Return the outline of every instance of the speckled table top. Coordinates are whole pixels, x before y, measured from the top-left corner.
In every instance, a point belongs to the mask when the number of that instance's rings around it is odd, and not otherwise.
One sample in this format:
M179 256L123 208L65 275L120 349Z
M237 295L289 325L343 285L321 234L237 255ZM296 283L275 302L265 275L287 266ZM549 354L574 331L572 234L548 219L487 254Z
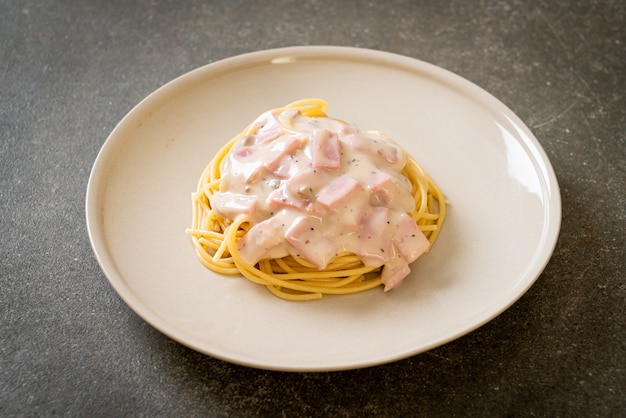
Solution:
M349 1L146 1L83 2L6 0L0 6L0 416L623 416L626 412L626 260L624 235L626 176L626 4L616 1L493 1ZM563 223L554 255L537 281L520 300L494 320L461 338L422 354L390 364L342 372L294 373L258 370L216 360L174 342L140 319L116 294L101 271L90 246L85 223L85 194L89 174L99 149L118 121L139 101L171 79L210 62L246 52L292 45L345 45L388 51L421 59L461 75L498 97L528 125L544 148L554 167L561 189Z

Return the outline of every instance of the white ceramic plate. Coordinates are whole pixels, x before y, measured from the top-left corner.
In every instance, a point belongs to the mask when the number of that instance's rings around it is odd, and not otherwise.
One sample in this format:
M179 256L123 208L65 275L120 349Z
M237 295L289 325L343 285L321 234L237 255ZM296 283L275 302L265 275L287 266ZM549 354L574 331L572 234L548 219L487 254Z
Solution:
M445 70L414 59L378 51L340 47L294 47L251 53L210 64L171 81L138 104L116 127L100 151L92 171L87 192L87 223L93 249L111 285L135 312L158 330L187 346L220 359L259 368L293 371L325 371L371 366L411 356L458 338L494 318L518 299L539 276L552 253L560 227L561 211L558 184L548 159L529 129L506 106L477 86ZM242 277L226 277L210 272L197 261L190 239L184 232L191 220L191 196L201 172L217 150L263 111L306 97L320 97L330 102L329 115L354 122L362 129L381 129L404 146L433 177L450 200L448 218L434 249L411 266L413 271L401 287L384 294L381 288L355 295L331 297L312 302L284 302Z

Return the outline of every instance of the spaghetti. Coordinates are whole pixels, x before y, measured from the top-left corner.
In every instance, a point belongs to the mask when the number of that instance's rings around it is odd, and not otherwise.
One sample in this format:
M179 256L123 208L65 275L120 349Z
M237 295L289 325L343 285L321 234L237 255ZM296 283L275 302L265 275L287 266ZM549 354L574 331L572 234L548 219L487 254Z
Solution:
M276 296L290 300L316 300L327 294L346 294L360 292L382 285L388 290L396 286L410 271L408 265L430 248L437 238L444 220L446 202L440 190L420 166L397 145L378 131L361 131L353 125L327 116L327 103L320 99L306 99L264 113L218 151L205 169L192 196L193 210L192 227L185 230L191 237L200 261L209 269L222 274L241 274L251 281L265 286Z

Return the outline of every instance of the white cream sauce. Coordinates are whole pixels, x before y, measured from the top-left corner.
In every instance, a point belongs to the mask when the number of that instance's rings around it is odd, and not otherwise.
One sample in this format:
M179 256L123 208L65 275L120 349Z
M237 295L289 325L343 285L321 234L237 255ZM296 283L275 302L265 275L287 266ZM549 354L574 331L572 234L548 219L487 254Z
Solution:
M252 133L236 143L221 167L222 177L219 192L210 197L212 209L231 219L243 214L250 216L252 227L239 241L238 248L245 261L255 265L260 259L285 257L290 254L304 258L323 270L334 256L347 252L357 254L366 265L383 266L382 279L386 291L399 284L410 271L408 265L428 249L429 242L408 214L414 209L415 202L411 194L411 183L401 172L407 161L406 153L390 139L376 131L361 131L354 125L326 117L306 117L294 109L279 113L270 111L263 114L253 124Z

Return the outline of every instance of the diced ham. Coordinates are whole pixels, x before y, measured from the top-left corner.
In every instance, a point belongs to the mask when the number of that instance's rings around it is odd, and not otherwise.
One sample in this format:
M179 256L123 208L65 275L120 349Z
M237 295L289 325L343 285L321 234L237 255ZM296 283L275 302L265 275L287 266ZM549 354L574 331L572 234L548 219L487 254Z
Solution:
M396 229L393 240L394 247L407 262L412 262L429 249L430 243L412 218L408 215L403 213L398 218L396 225Z
M256 197L243 195L229 192L225 192L223 193L219 193L213 194L210 198L210 202L212 209L230 219L235 219L238 215L243 214L251 215L255 213L258 201L257 201Z
M389 224L390 210L385 207L373 207L370 213L362 218L358 233L359 243L358 255L369 265L380 265L388 262L393 255L391 244L391 235L392 231Z
M311 203L309 203L305 208L306 212L315 217L320 217L326 213L326 211L319 205L315 202Z
M278 115L278 120L284 125L291 127L293 124L293 120L295 116L299 114L299 111L296 109L289 109L282 112Z
M398 286L410 273L410 269L405 259L399 258L395 258L392 262L385 265L382 270L381 275L381 281L384 285L384 291L386 292Z
M262 143L271 141L279 137L281 133L281 125L277 118L275 114L271 112L267 112L260 116L254 123L253 130L256 130L255 134L257 139L257 143Z
M349 175L341 175L333 180L333 181L322 189L318 194L317 201L328 209L332 209L338 207L343 200L351 198L351 195L355 192L361 189L360 183Z
M264 166L270 173L277 169L282 159L287 156L292 155L297 150L301 143L299 139L294 137L282 136L261 149L257 158L264 160Z
M312 134L311 139L311 152L312 166L318 168L337 169L341 167L339 143L336 134L328 130L320 129L315 129Z
M396 164L400 160L401 154L400 149L396 146L390 143L383 143L379 141L374 141L375 145L374 147L376 155L391 164Z
M367 200L365 192L360 194L354 193L356 196L343 200L340 209L335 211L335 216L334 221L341 224L346 232L354 232L359 229L363 215L367 206Z
M257 156L254 147L241 146L229 155L229 158L225 162L226 165L223 168L224 174L232 176L242 176L246 181L246 183L250 184L256 181L260 175L263 165L263 161L260 161Z
M253 148L251 147L246 146L242 146L232 153L233 157L239 159L244 159L249 156L253 153Z
M304 258L312 263L321 270L325 268L329 262L336 254L337 249L335 244L324 236L324 234L315 227L308 218L304 216L299 216L286 232L285 237L286 241L293 247L296 256Z
M377 161L386 163L397 169L401 169L406 163L406 155L398 146L389 141L384 141L380 139L374 139L362 134L357 133L357 134L348 135L346 138L347 143L355 149L367 153Z
M337 177L320 191L318 195L315 203L332 212L333 210L334 222L343 225L346 232L353 232L358 229L366 206L368 202L368 197L360 183L349 175L342 175Z
M290 164L285 162L284 158L283 160L278 166L278 167L273 170L272 174L277 177L281 179L285 179L289 177L291 168Z
M282 234L282 226L278 218L272 217L255 225L242 237L238 241L237 246L241 256L248 263L253 265L266 256L269 251L280 245L283 241Z
M393 180L392 176L385 172L377 170L370 178L365 186L370 194L370 201L376 206L385 206L389 204L391 200L390 188L393 184Z
M274 210L277 210L288 207L304 210L307 206L307 202L299 199L295 199L291 197L284 187L279 187L281 188L276 189L269 194L267 202L270 208Z
M264 171L281 178L285 178L289 176L290 164L285 163L286 157L290 156L296 152L302 143L302 139L297 137L282 136L270 142L266 142L249 146L242 146L233 152L229 158L227 167L225 167L225 171L233 174L240 174L244 176L248 184L256 182Z
M370 201L373 206L388 206L392 204L396 206L403 212L411 212L415 206L415 201L410 192L410 184L404 184L390 174L380 170L376 170L367 181L366 188L370 195Z

